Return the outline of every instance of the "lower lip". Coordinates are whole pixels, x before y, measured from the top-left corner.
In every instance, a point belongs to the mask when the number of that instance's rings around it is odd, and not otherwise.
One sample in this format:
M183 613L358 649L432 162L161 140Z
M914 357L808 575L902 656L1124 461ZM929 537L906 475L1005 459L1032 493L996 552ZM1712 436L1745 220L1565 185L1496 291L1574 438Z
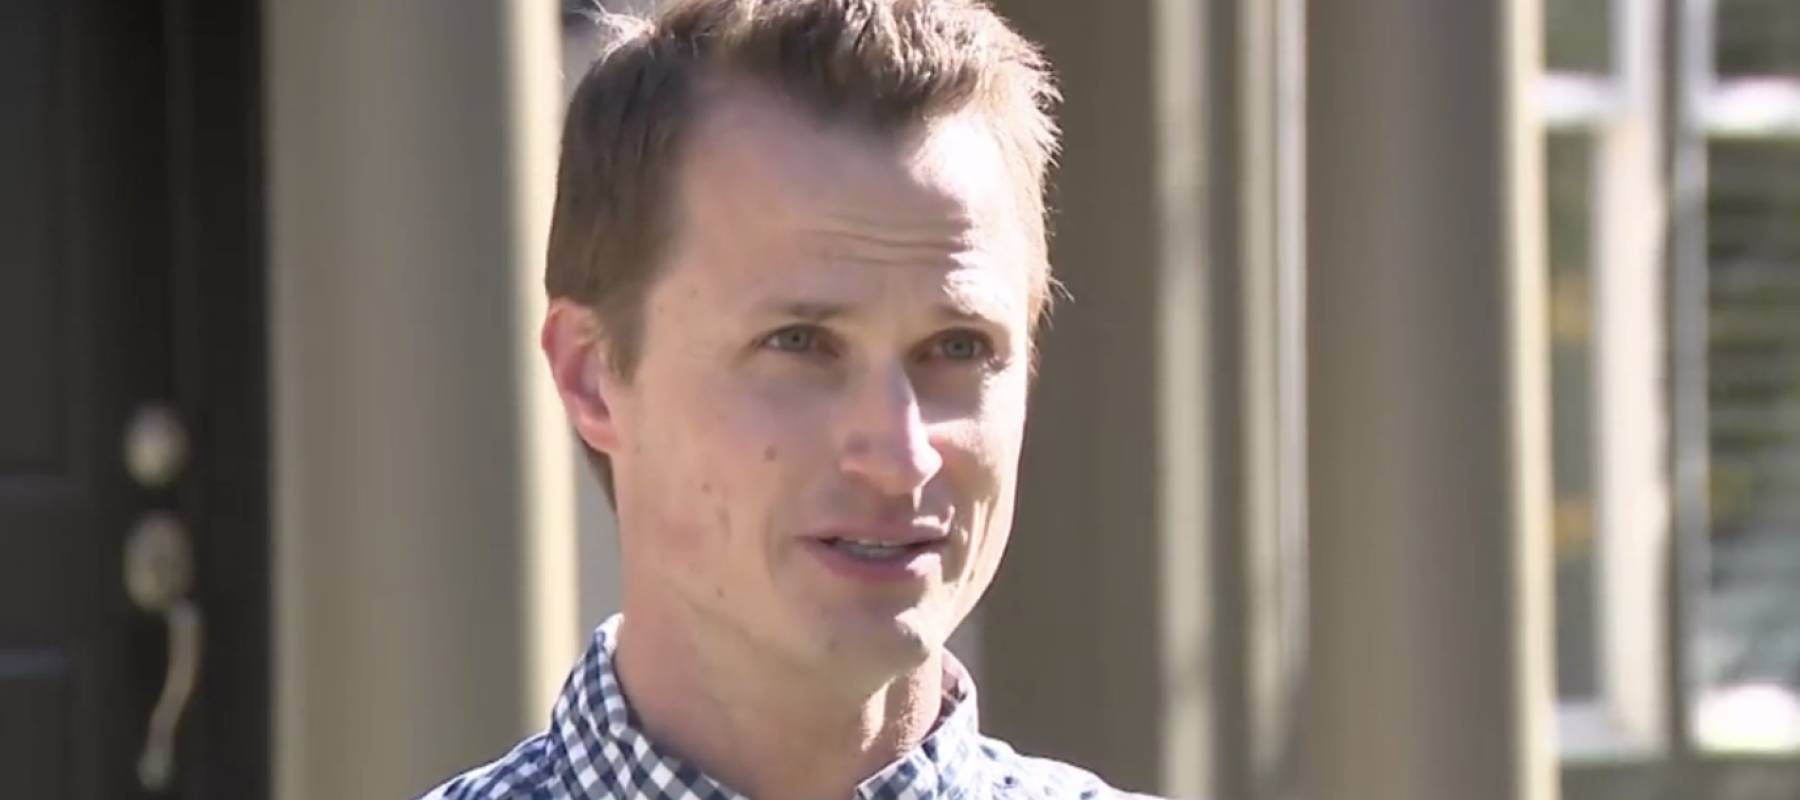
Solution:
M945 545L942 541L912 548L904 555L886 559L865 559L843 551L823 540L807 540L806 547L814 553L828 569L841 576L859 581L884 582L915 581L926 577L938 562Z

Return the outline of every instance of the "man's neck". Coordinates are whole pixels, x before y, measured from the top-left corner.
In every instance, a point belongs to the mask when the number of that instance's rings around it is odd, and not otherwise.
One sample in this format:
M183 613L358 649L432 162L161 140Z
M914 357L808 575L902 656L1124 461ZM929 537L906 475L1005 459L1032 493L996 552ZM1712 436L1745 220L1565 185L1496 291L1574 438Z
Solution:
M845 800L857 784L921 743L939 715L942 699L942 655L877 685L848 688L837 675L811 675L733 636L708 636L689 620L659 620L654 612L627 610L619 631L614 665L629 702L651 739L718 781L750 796L792 798L799 800Z

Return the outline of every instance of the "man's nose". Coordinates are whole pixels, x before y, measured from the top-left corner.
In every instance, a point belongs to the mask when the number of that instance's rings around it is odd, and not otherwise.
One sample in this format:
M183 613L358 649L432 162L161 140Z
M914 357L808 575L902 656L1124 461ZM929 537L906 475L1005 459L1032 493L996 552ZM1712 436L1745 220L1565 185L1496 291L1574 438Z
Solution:
M840 448L840 468L888 496L909 495L920 488L939 472L943 464L942 456L931 440L919 398L911 379L904 369L897 366L867 380L855 393L846 414Z

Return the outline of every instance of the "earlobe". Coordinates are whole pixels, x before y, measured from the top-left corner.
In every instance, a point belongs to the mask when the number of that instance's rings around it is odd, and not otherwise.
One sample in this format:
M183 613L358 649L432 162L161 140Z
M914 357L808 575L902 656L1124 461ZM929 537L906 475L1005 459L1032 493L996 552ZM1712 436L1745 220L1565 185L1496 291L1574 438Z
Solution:
M617 448L619 438L610 400L613 380L597 318L592 310L577 302L560 298L551 300L540 334L540 343L567 415L578 435L593 449L610 454Z

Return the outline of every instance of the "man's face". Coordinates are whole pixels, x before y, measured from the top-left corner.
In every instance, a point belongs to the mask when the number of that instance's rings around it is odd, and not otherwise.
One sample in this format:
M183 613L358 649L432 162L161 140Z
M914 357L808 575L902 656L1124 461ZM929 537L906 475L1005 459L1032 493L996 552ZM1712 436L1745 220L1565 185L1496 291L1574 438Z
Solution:
M721 635L802 666L877 675L918 663L941 646L990 583L1009 534L1028 388L1030 283L1041 257L1001 150L971 114L948 118L898 143L818 123L757 92L722 92L689 140L678 186L677 231L664 270L647 296L637 372L607 397L618 438L612 450L629 604L650 604L704 636Z

